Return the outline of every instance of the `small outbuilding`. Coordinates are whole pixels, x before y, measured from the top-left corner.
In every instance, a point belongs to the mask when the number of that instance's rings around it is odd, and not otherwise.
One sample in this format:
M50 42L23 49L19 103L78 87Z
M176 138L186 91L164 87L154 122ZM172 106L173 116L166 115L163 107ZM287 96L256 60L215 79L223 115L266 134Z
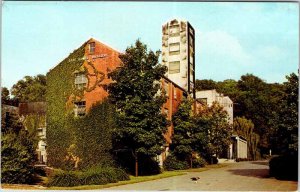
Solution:
M247 145L247 141L244 137L236 135L233 135L231 138L231 142L232 142L229 147L228 154L228 159L248 158L247 157L247 152L248 154Z

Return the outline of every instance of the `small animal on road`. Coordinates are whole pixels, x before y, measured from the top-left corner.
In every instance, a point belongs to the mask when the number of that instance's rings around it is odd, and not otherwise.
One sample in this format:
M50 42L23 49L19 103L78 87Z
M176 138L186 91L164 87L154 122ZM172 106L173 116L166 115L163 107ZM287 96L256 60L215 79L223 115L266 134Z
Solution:
M197 182L200 178L201 177L199 177L192 177L191 179L193 182L194 180L196 184Z

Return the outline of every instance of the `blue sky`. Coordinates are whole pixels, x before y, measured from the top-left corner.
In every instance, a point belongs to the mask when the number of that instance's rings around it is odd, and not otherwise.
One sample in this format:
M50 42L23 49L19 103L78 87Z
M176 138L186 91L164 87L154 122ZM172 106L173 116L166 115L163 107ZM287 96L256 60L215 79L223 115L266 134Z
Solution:
M26 75L46 74L49 70L55 66L88 39L92 37L122 52L139 38L153 50L161 49L161 26L171 19L176 18L189 21L196 31L196 79L212 79L216 81L221 81L229 78L238 80L242 74L253 73L269 83L285 81L285 75L298 71L299 57L299 12L298 3L260 3L204 2L153 2L149 3L141 2L33 2L2 2L2 75L1 80L2 86L10 87Z

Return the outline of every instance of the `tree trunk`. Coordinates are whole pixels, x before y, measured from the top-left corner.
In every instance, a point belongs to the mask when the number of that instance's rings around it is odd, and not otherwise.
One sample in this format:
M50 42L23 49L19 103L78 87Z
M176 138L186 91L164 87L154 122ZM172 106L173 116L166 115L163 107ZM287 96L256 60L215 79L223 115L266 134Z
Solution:
M135 175L137 178L138 174L138 157L136 152L135 154Z

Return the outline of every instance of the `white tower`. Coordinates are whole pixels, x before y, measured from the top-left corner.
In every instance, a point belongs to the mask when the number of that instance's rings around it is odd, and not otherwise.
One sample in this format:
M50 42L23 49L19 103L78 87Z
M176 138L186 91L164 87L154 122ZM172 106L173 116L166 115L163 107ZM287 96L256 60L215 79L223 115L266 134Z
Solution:
M192 26L186 21L180 21L175 19L162 26L162 34L163 32L162 41L162 65L168 66L168 70L165 76L184 89L195 98L195 92L194 88L195 82L195 32Z

